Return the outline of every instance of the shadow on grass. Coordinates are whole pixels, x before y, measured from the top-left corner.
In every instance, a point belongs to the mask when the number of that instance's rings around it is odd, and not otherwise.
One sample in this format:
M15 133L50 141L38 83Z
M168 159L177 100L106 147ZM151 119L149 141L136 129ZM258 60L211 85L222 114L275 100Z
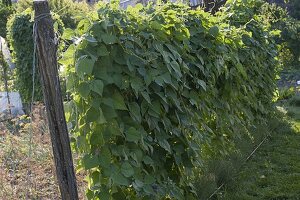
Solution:
M272 118L268 119L267 124L256 123L250 131L250 135L244 134L241 138L237 138L234 143L236 148L230 155L223 157L210 158L204 168L195 179L195 191L200 200L204 199L221 200L254 200L258 199L275 200L295 200L300 199L300 103L300 96L294 96L277 103L277 108Z
M300 118L300 96L295 96L287 101L278 103L278 107L284 114L270 121L268 127L277 127L272 131L268 128L270 132L270 137L244 166L242 166L239 172L234 177L231 182L228 182L224 188L213 199L236 200L252 200L256 199L281 200L285 199L295 200L300 199Z

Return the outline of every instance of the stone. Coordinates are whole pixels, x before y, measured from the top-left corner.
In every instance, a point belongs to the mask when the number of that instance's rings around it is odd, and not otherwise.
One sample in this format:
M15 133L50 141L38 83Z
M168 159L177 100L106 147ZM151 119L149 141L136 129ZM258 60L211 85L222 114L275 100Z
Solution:
M11 112L14 117L16 116L23 115L25 114L23 110L23 107L21 99L19 92L9 92L9 94L10 106L8 103L7 92L0 92L0 113L5 114L9 114L9 107L11 110Z

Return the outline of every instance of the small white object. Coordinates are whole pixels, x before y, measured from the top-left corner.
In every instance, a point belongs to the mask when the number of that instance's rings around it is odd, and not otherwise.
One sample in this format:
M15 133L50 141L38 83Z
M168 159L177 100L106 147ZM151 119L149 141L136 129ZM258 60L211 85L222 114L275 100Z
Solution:
M24 115L24 113L21 98L19 92L9 92L9 94L10 106L8 103L7 92L0 92L0 113L9 113L9 107L11 110L11 112L13 116Z
M300 85L300 80L298 80L297 83L297 85Z
M11 54L10 56L10 51L8 47L7 43L4 38L3 39L0 35L0 53L2 53L6 62L8 65L10 69L14 69L15 68L15 64L12 61Z

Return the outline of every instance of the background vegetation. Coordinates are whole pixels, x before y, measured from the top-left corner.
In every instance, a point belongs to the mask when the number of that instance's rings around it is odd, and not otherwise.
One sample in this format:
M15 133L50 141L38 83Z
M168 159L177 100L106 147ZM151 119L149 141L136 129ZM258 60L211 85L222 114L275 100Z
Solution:
M7 20L9 17L13 12L13 8L11 6L7 6L1 2L0 3L0 36L4 38L6 38L6 26Z
M22 0L18 2L16 9L16 13L10 16L7 25L7 38L11 48L14 61L16 64L16 69L14 72L14 89L19 91L22 97L23 101L27 103L31 101L33 80L32 78L33 55L34 46L32 34L33 22L33 18L32 1ZM67 0L59 1L54 0L50 2L50 7L54 17L55 23L55 30L58 37L63 34L64 27L70 28L75 27L78 22L76 18L78 14L88 12L89 8L86 3L76 3L72 1ZM37 71L35 75L35 100L42 101L42 94L39 76ZM65 45L64 41L59 41L60 43L59 50L62 51ZM55 13L55 12L61 13L59 15Z

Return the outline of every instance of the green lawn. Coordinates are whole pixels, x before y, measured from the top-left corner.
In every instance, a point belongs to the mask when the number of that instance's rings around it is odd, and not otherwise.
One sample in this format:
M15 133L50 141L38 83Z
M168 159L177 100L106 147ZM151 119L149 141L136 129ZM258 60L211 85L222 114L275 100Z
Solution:
M279 200L295 200L300 199L300 104L294 104L288 102L283 105L284 108L287 112L288 120L291 124L280 131L274 131L271 136L258 150L254 155L242 168L236 178L224 188L224 191L220 195L219 199L232 200L254 200L258 199Z

